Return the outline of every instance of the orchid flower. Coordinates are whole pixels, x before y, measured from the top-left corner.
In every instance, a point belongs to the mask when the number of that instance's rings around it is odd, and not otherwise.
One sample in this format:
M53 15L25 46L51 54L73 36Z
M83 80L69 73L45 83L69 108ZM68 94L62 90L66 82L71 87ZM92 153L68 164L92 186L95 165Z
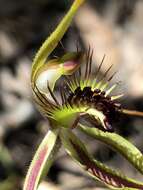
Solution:
M79 51L69 52L58 58L48 59L48 57L58 44L67 30L73 18L79 7L83 4L85 0L75 0L68 12L52 34L45 41L37 53L33 61L31 79L31 83L34 99L38 108L42 115L50 121L50 129L39 146L30 165L24 184L23 190L37 190L41 181L48 172L57 154L60 147L63 146L68 154L93 178L102 182L111 189L143 189L143 183L127 177L121 173L108 167L95 159L87 149L86 145L74 132L75 128L96 139L107 144L126 158L139 172L143 174L143 155L134 145L123 137L114 132L113 120L119 117L119 113L127 114L130 115L143 116L142 112L135 111L122 108L120 104L115 101L123 95L116 95L112 96L111 93L118 84L110 85L110 81L115 74L109 75L111 67L104 73L103 77L100 76L100 71L104 58L94 74L94 79L91 74L93 72L92 63L92 57L93 51L90 47L86 52ZM54 88L57 81L61 76L65 77L64 87L66 87L66 93L64 88L60 88L60 92L61 100L58 100L54 92ZM82 123L81 118L85 120L87 124ZM85 62L85 67L82 66Z

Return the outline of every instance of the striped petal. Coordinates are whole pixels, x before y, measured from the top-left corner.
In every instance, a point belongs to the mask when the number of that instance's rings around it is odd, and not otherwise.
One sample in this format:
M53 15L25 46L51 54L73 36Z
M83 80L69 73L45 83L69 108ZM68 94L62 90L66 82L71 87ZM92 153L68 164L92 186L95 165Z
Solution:
M81 130L88 135L92 137L105 143L110 146L116 151L123 155L139 172L143 174L143 156L141 152L131 143L127 140L121 136L115 133L105 132L102 131L96 128L90 128L80 124L79 127L80 131Z
M62 130L60 137L61 137L62 143L64 146L66 150L71 157L76 160L79 165L89 174L94 178L99 180L103 182L104 184L113 189L125 189L125 188L129 189L133 188L134 189L143 189L143 183L138 182L127 177L111 169L98 161L93 159L91 155L90 156L85 146L84 145L71 131L67 130Z
M38 185L50 168L50 167L54 160L55 156L58 151L60 144L58 137L58 132L60 132L56 129L57 130L50 130L43 140L38 149L32 161L27 174L25 181L23 190L37 190L38 186Z

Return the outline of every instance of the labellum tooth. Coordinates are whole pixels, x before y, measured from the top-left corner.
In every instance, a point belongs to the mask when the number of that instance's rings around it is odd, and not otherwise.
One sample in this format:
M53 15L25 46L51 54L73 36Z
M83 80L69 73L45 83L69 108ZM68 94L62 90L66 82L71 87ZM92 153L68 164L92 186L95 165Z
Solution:
M120 94L118 95L112 96L111 99L112 101L123 97L124 95L125 94Z
M106 97L108 95L116 88L117 84L115 84L109 88L106 92Z
M109 84L108 82L105 82L100 89L101 89L101 91L105 90L106 88Z

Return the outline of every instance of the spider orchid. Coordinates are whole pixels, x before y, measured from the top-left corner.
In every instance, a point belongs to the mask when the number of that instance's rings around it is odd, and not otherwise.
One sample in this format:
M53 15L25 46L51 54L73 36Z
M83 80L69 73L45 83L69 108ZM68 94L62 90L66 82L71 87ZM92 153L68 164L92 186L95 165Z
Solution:
M115 101L123 95L118 95L112 96L111 93L118 84L110 86L110 82L114 75L115 74L109 75L111 68L110 66L101 78L99 74L104 58L95 73L93 78L91 73L93 72L92 63L92 56L93 52L90 47L86 53L80 51L68 53L59 58L47 59L50 53L54 50L68 28L78 8L83 4L84 0L75 0L73 4L68 12L52 34L50 36L43 44L36 55L32 67L31 84L35 101L41 113L50 121L51 127L47 134L39 146L32 161L27 174L24 185L24 190L37 190L39 184L50 168L54 160L59 149L62 145L70 156L90 175L94 178L99 180L112 189L143 189L143 183L133 180L118 172L108 167L102 163L94 159L92 155L88 151L84 143L74 133L74 129L77 128L86 134L107 144L116 151L123 155L139 172L143 174L143 155L134 145L121 136L114 132L113 121L118 115L120 113L139 116L143 116L143 112L134 111L121 108L123 107ZM61 101L57 100L54 90L56 82L63 74L65 78L64 88L60 88ZM81 118L86 120L87 126L82 123ZM85 69L83 69L83 63L85 63Z

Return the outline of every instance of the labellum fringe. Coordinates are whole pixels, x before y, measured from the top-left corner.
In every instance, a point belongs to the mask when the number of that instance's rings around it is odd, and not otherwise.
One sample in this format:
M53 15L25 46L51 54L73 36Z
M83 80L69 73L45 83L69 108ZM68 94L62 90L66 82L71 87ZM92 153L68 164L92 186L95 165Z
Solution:
M115 73L110 76L106 78L109 73L109 72L112 67L112 65L106 70L102 78L100 80L99 77L100 69L101 69L105 56L103 58L97 70L94 74L90 72L93 71L92 65L92 61L93 49L92 51L90 47L89 48L86 55L86 62L85 71L81 73L81 68L72 76L67 79L67 84L71 92L67 100L70 105L76 105L81 106L85 105L89 107L89 109L91 108L96 110L101 113L101 117L94 119L99 119L99 123L98 123L97 127L105 131L108 131L113 132L114 130L112 124L113 121L117 119L118 114L121 110L121 105L113 100L120 98L122 95L110 96L110 94L117 85L117 84L112 85L114 86L108 87L109 83L115 74ZM91 117L92 119L93 122L93 117Z

